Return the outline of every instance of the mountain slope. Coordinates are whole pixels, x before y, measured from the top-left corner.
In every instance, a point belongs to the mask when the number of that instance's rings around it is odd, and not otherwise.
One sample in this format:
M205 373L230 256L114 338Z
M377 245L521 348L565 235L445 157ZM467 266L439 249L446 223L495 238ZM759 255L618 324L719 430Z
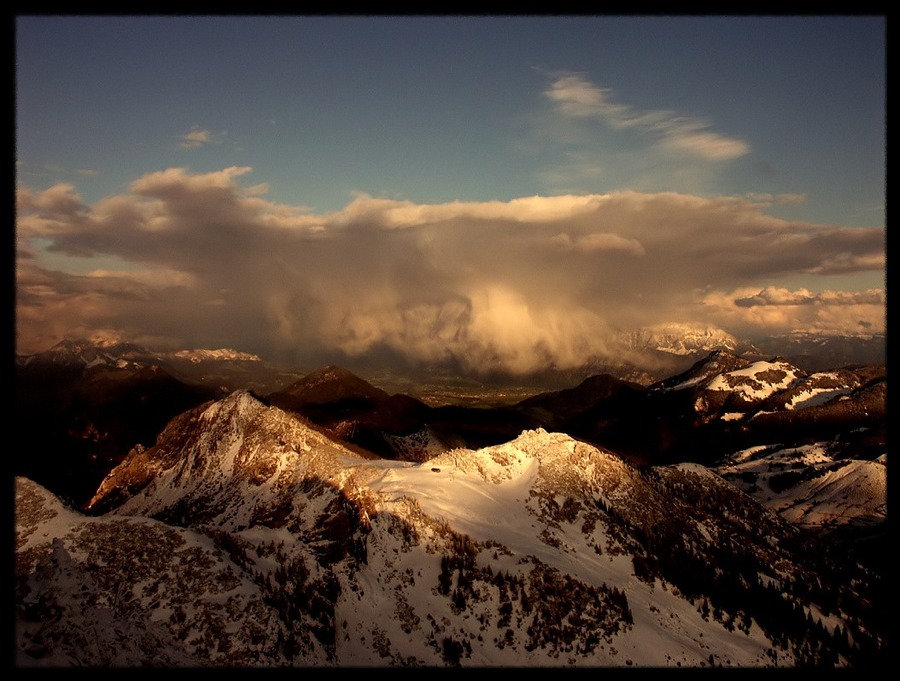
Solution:
M780 446L752 448L732 455L716 468L717 472L752 495L764 505L796 525L811 529L848 524L875 524L884 522L887 517L887 453L874 460L844 459L834 456L828 442L798 447L786 447Z
M285 629L266 600L266 593L208 536L141 517L90 518L65 508L54 495L31 481L19 477L16 486L16 593L16 666L45 667L195 666L200 662L223 665L282 665L288 660L275 644Z
M540 394L519 402L515 408L538 420L541 425L560 430L613 450L636 461L656 464L688 461L712 465L725 453L763 444L788 443L797 445L838 438L854 440L857 459L877 456L884 451L886 432L886 373L884 367L856 367L809 374L779 357L766 360L752 360L721 350L710 353L687 370L646 387L619 382L610 376L595 376L572 389ZM865 444L858 433L867 432Z
M877 656L880 638L867 607L871 586L865 573L846 574L825 563L794 527L709 470L692 463L640 470L612 453L562 434L531 429L509 442L476 450L455 448L421 463L364 457L294 416L241 391L174 418L153 447L135 451L107 477L92 503L93 518L68 511L28 481L19 482L17 538L17 648L22 664L51 659L76 660L81 620L104 650L143 625L152 640L123 649L119 662L144 663L155 654L171 665L224 664L222 651L247 651L228 658L228 664L272 666L519 666L523 665L658 666L845 664ZM192 547L195 597L181 614L157 592L182 570L174 545ZM136 563L137 550L161 555L145 568ZM133 609L107 611L113 593ZM222 587L214 594L200 587L204 580Z
M12 473L29 477L53 490L71 503L78 505L88 500L109 470L123 459L131 447L138 443L149 445L169 420L186 409L217 396L216 391L182 382L157 365L144 365L123 360L111 363L95 362L89 366L76 363L60 365L37 362L17 368L15 386L15 421L23 432L39 434L30 453L11 456Z

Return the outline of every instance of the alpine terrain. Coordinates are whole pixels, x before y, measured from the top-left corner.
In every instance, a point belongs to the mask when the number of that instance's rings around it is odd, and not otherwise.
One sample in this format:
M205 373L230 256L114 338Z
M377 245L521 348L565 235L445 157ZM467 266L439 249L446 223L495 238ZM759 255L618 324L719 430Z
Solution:
M265 398L246 388L193 405L170 419L152 443L135 444L80 507L65 502L51 489L21 474L15 481L15 649L17 666L416 667L456 666L715 667L871 667L888 659L885 568L877 558L886 525L886 453L883 438L885 375L872 368L811 375L778 358L760 362L716 351L684 373L646 387L600 376L569 390L537 395L511 408L474 415L437 409L405 396L391 396L337 367L328 367ZM796 441L786 441L786 418L803 414ZM616 451L631 429L637 443L631 451ZM650 456L651 442L668 443L660 457ZM690 442L703 443L695 459L688 456Z

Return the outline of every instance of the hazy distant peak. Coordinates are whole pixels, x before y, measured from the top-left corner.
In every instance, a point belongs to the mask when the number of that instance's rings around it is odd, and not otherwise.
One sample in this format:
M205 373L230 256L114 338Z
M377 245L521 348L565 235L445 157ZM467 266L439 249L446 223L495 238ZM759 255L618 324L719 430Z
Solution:
M64 339L45 351L19 357L19 363L23 365L46 364L62 366L79 366L88 367L100 364L114 366L118 360L131 360L142 354L142 349L133 344L109 340L98 342L92 340L78 339Z
M677 355L692 355L700 352L724 349L735 351L739 345L738 339L730 333L714 326L689 323L679 323L671 322L650 327L645 331L652 336L651 344L659 351Z
M63 339L45 351L21 357L20 364L49 363L60 365L82 365L89 367L101 364L113 366L124 361L148 363L170 360L197 364L203 362L262 362L258 356L229 348L211 349L185 349L173 351L153 351L139 345L113 337L97 337L92 339L74 338Z
M181 359L186 359L195 363L212 360L213 361L243 361L260 362L261 358L257 355L236 350L229 348L220 348L218 349L185 349L167 353L159 353L161 357L171 357Z

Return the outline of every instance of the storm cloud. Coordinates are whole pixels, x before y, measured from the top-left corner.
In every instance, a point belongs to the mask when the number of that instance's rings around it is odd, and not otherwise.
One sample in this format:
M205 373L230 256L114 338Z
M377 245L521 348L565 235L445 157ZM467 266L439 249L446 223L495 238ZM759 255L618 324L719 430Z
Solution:
M232 167L208 174L173 168L139 177L125 193L86 205L72 185L59 184L42 191L18 188L17 345L25 353L44 349L66 332L114 329L129 336L185 347L232 347L291 362L306 356L358 356L387 350L417 362L453 360L472 370L487 367L522 372L549 366L568 367L623 351L616 341L618 333L666 322L713 324L731 332L790 330L802 326L884 329L884 293L878 289L859 292L792 290L779 282L802 275L827 281L829 276L885 270L885 230L791 222L765 215L766 203L747 198L625 191L600 195L535 196L506 201L423 204L360 195L339 212L312 215L305 207L269 201L265 184L243 185L252 168ZM574 112L601 105L571 83L558 96Z

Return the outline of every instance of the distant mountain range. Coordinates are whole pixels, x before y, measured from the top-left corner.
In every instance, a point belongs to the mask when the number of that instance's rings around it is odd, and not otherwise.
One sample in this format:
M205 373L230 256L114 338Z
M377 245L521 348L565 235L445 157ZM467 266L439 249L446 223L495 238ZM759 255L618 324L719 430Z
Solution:
M72 344L17 361L17 420L42 438L14 462L16 478L16 663L20 666L394 666L881 667L888 659L886 491L886 369L882 363L809 371L784 358L713 348L681 372L644 384L601 372L566 388L535 393L509 404L434 404L375 386L346 368L329 365L262 392L242 387L226 392L171 369L179 361L135 349ZM219 379L258 359L219 351L178 355L191 366L211 366Z
M154 351L132 343L115 340L102 340L66 339L43 352L16 356L16 367L32 370L45 369L68 369L74 371L99 367L133 370L155 365L184 382L200 385L224 395L238 389L250 389L264 393L276 389L297 378L303 374L276 366L255 355L231 349L184 349L173 351Z
M302 374L275 367L252 355L227 349L155 352L128 342L112 341L64 340L44 352L15 357L15 420L26 432L39 433L38 456L14 457L13 470L48 486L75 506L85 502L108 471L121 460L135 443L151 444L168 421L181 412L200 403L228 395L236 389L272 390L296 379Z

